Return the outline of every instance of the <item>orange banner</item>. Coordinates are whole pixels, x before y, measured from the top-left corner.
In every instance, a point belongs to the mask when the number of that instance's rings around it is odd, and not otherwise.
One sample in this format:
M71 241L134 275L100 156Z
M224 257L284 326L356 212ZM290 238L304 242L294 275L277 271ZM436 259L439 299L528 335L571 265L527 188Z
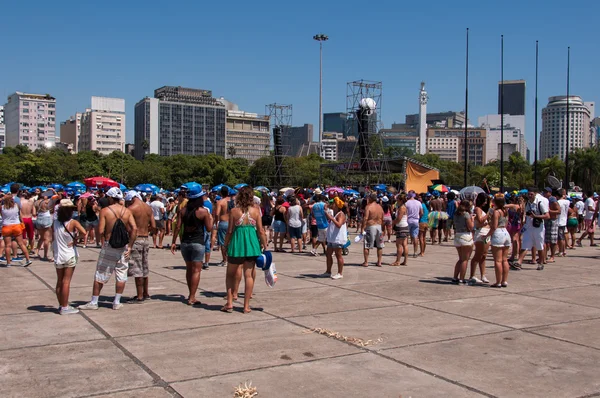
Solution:
M439 171L426 168L417 164L411 162L407 159L406 168L406 191L414 190L416 193L420 193L427 192L427 188L432 185L432 180L439 180Z

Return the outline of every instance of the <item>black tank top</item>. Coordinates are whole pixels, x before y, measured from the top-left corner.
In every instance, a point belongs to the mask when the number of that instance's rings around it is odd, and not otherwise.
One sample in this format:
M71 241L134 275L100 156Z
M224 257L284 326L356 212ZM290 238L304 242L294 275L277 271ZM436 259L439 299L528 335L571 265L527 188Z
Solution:
M279 211L281 207L280 205L275 211L275 215L274 217L276 221L280 221L285 222L285 217L283 213Z
M204 223L199 220L195 215L195 211L190 211L186 207L185 212L182 218L183 226L183 233L181 239L181 243L195 243L204 244Z
M86 208L86 220L92 222L97 220L97 216L96 213L93 208L93 205L87 205Z

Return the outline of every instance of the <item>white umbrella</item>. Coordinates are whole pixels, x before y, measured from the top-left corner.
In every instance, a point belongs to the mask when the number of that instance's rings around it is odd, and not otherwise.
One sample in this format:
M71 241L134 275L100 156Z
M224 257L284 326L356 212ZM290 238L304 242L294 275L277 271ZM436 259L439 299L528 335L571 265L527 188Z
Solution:
M485 192L481 187L477 186L469 186L460 190L459 194L461 199L474 200L476 196L480 193L484 193Z

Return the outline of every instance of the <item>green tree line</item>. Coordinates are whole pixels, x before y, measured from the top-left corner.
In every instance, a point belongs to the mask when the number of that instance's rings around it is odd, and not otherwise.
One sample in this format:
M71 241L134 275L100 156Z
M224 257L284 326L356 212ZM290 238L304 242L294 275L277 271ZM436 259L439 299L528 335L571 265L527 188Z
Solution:
M106 157L95 151L70 154L59 149L39 149L32 152L25 146L5 148L0 158L0 182L16 181L30 186L57 183L63 184L94 176L106 176L131 187L141 183L150 183L166 188L175 188L188 181L194 181L212 186L222 183L232 185L244 182L253 185L275 186L275 161L272 155L259 159L251 165L242 158L227 159L214 155L197 156L179 155L167 157L148 154L142 162L122 152L114 152ZM403 179L402 174L391 174L380 176L368 176L335 171L331 168L321 167L326 161L315 154L307 156L285 158L282 165L283 185L313 187L319 184L343 184L360 185L379 182L401 186ZM585 190L600 190L600 152L597 147L575 150L570 156L570 180ZM513 153L504 164L504 186L512 188L523 188L534 185L534 168L518 153ZM463 164L444 160L433 154L409 156L414 159L440 170L440 178L449 186L463 186ZM500 163L495 161L483 166L469 165L468 185L482 185L484 178L490 187L498 187L500 183ZM555 156L538 162L538 184L542 187L547 185L547 176L552 175L563 181L565 174L565 163ZM380 154L389 158L409 153L387 153L387 148Z

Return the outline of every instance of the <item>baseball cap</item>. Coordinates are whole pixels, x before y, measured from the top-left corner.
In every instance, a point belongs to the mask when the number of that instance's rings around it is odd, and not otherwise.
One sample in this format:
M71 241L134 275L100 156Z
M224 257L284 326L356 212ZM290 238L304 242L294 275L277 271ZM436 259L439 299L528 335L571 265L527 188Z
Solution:
M125 195L124 200L127 201L131 201L135 198L137 198L140 200L142 200L140 193L134 190L129 190Z
M553 192L553 189L551 187L547 187L543 189L546 190L544 191L551 193Z
M106 192L106 195L112 198L120 200L123 199L123 195L122 191L119 188L113 187Z
M69 199L62 199L59 203L60 207L76 207L73 202Z

